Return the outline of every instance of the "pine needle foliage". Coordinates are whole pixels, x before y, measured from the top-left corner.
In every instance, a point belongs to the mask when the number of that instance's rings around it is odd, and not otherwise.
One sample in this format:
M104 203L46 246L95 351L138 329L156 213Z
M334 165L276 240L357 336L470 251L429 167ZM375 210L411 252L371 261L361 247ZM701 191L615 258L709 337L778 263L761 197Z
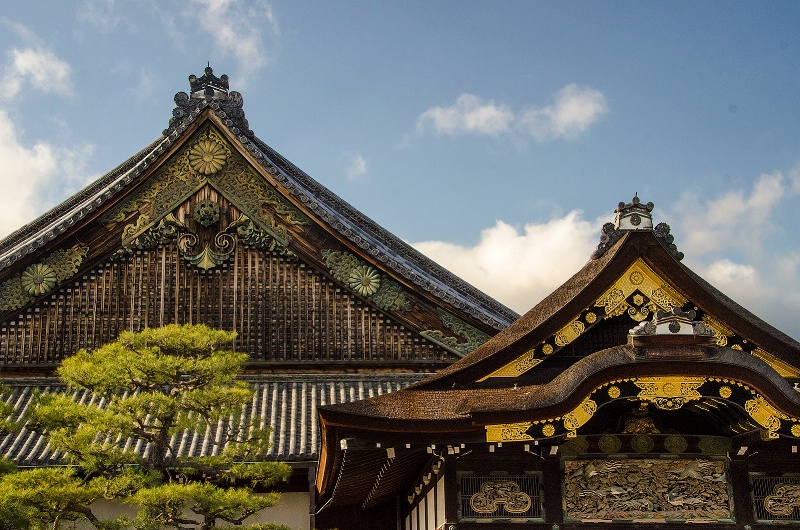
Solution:
M247 417L246 408L252 404L253 389L238 377L249 357L231 350L236 333L211 329L204 325L171 325L137 333L123 332L116 341L94 350L83 350L64 360L57 372L68 391L41 395L26 427L45 433L54 449L60 450L73 468L14 471L0 477L0 497L9 491L9 501L24 514L24 522L7 528L25 530L62 528L68 521L85 520L102 530L212 529L222 522L239 526L250 516L278 502L278 494L253 494L253 488L267 488L288 478L292 470L284 463L262 461L268 447L269 431ZM99 521L90 510L91 503L103 498L120 500L141 507L139 515L131 521L123 517L108 521ZM201 435L212 430L215 435L208 440L211 456L197 457L180 456L179 445L184 434ZM40 500L51 499L45 507ZM277 530L288 528L269 524Z

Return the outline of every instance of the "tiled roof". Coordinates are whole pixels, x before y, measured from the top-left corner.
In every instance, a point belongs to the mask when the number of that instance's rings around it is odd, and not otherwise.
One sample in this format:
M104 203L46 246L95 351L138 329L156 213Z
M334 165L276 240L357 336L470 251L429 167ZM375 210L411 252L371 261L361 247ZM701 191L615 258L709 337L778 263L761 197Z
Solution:
M251 405L244 411L245 419L260 418L262 425L271 427L271 446L266 456L270 460L299 461L317 460L321 435L317 411L318 406L344 403L394 392L422 378L427 374L402 374L338 375L304 374L300 375L278 375L248 376L244 379L253 385L255 392ZM49 445L46 437L23 428L20 432L0 437L0 456L14 461L20 466L42 466L63 464L63 455ZM7 401L20 416L28 410L35 392L65 392L65 387L55 378L6 379L5 383L12 391ZM178 444L178 457L214 455L213 440L217 431L222 425L210 426L204 433L184 432L177 435L174 442ZM102 407L102 401L88 392L80 391L72 393L75 402L96 402ZM128 441L122 444L129 450L144 454L149 448L142 442Z
M792 385L761 359L741 351L719 346L691 344L684 345L670 343L662 345L635 346L628 344L605 349L588 356L573 364L552 381L543 385L466 389L428 390L414 386L389 395L323 407L323 418L334 412L338 423L351 426L378 425L386 427L388 421L418 422L425 419L440 423L446 420L469 420L474 424L519 422L519 413L525 412L528 418L534 417L543 410L555 417L571 410L599 384L617 378L622 374L626 377L661 375L679 375L727 378L745 378L753 384L757 381L761 382L760 391L786 412L791 411L793 418L800 414L800 395ZM676 335L668 339L692 340L692 336ZM341 420L349 414L349 423Z
M419 386L427 388L450 388L455 379L467 383L477 380L521 355L525 350L533 347L569 323L583 309L592 305L630 265L640 258L651 268L696 305L725 323L750 342L758 345L785 362L795 365L800 361L800 343L771 326L723 294L679 261L653 231L630 231L624 233L617 242L596 259L589 260L584 267L519 319L489 340L470 354L421 382Z
M374 257L376 261L450 305L497 329L502 329L518 318L518 314L457 277L381 227L305 173L255 136L249 128L242 109L242 96L235 92L225 95L221 92L209 100L181 93L176 94L177 108L165 134L136 155L77 194L29 224L0 241L0 271L57 237L125 190L140 183L148 168L161 160L174 144L181 142L201 116L210 113L231 133L259 164L281 184L284 191L294 196L315 214L319 221L326 224L342 236Z

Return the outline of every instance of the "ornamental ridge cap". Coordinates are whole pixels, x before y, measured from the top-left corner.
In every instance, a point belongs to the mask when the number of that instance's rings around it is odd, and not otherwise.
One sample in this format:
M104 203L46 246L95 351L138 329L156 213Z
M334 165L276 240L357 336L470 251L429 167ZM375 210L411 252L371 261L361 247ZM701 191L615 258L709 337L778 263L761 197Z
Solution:
M243 110L243 98L240 92L229 91L229 82L227 74L217 78L209 64L204 71L204 75L199 78L194 75L189 75L190 93L182 92L176 93L174 97L175 106L167 128L163 131L163 135L168 137L177 131L182 132L188 124L192 123L206 107L210 107L215 113L236 136L243 135L251 139L255 136L250 129Z
M188 79L190 84L192 98L199 98L210 99L214 97L221 99L227 98L229 87L228 76L224 74L219 78L213 74L213 70L209 64L205 69L202 77L198 78L194 75L190 75Z
M619 202L615 210L615 219L614 223L609 222L604 224L601 231L600 242L590 258L594 260L600 258L628 232L641 231L651 231L671 255L678 261L683 260L684 254L678 251L677 247L674 243L674 236L670 234L670 226L666 223L662 222L654 227L651 213L654 208L654 203L650 202L643 204L636 193L630 203Z

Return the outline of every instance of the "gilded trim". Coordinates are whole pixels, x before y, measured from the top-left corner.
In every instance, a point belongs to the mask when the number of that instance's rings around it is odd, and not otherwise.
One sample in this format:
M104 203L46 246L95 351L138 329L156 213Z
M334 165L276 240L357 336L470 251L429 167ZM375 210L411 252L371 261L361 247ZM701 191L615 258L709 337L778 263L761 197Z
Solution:
M206 185L211 185L263 231L285 246L288 242L288 234L285 228L276 223L271 212L283 218L287 223L295 225L311 225L311 220L287 200L241 156L236 153L224 137L216 128L209 126L164 167L160 169L133 195L109 211L100 221L112 227L116 223L129 221L123 231L121 246L128 253L141 245L141 238L155 227L177 207Z
M532 422L524 422L522 423L487 425L486 428L487 433L486 438L487 442L529 441L536 439L528 433L528 429L532 426Z
M640 322L658 310L670 311L674 306L683 307L687 301L644 263L641 259L637 259L602 296L552 336L536 347L478 381L481 382L494 377L517 377L532 369L558 350L576 340L592 327L604 319L627 314L635 322ZM632 301L627 300L633 296Z
M539 419L528 422L508 424L485 425L487 442L526 441L562 436L569 438L577 437L577 430L587 423L603 405L619 399L652 404L657 408L668 411L678 410L688 402L705 400L716 401L722 399L733 403L743 409L754 423L762 428L761 434L763 439L775 439L779 437L800 438L800 418L790 416L776 408L757 392L745 384L734 380L704 377L662 376L658 377L629 378L610 381L597 387L575 408L562 416Z
M783 378L800 378L800 369L779 359L763 349L757 347L750 353L765 362L778 372Z

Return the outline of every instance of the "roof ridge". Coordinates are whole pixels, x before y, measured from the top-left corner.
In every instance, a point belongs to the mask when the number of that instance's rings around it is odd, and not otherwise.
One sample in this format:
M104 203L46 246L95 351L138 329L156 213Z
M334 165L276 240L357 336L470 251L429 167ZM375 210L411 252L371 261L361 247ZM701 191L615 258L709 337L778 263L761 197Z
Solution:
M178 92L174 97L176 105L163 136L75 195L0 241L0 270L34 251L60 234L129 185L166 152L167 148L179 140L207 108L214 113L251 155L293 195L319 216L320 220L394 271L453 307L496 329L503 329L519 317L517 313L455 275L386 230L301 170L257 137L250 128L243 110L243 97L239 92L227 92L227 77L217 78L208 67L203 78L189 77L193 93Z

